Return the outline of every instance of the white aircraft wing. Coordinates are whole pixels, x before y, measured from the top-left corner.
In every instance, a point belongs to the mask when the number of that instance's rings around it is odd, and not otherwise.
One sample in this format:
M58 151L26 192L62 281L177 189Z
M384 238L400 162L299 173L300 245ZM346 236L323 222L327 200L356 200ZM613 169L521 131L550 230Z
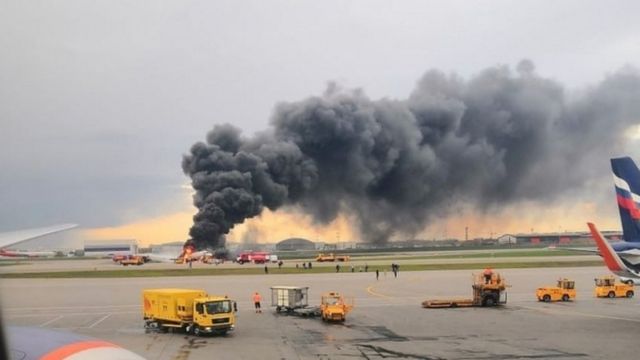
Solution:
M16 231L0 233L0 248L3 248L15 245L21 243L25 241L44 236L50 234L67 230L74 228L78 226L77 224L62 224L48 227L40 228L35 228Z

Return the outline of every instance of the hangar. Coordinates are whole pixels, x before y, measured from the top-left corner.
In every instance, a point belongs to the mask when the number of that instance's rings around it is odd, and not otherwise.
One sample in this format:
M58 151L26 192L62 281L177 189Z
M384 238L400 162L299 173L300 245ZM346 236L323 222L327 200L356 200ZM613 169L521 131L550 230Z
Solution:
M137 254L138 250L137 240L127 239L125 240L97 241L87 241L84 245L84 256L97 257L110 257L114 255L130 255Z
M276 250L281 251L309 250L316 250L315 243L309 240L301 238L289 238L281 241L276 244Z

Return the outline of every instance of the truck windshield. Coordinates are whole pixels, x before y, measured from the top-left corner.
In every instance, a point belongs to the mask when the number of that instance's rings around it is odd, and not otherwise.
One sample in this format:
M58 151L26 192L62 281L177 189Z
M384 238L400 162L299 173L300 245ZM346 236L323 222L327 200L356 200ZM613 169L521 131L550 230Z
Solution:
M220 301L208 302L205 305L207 314L227 313L231 312L231 305L230 301L226 300L224 301Z

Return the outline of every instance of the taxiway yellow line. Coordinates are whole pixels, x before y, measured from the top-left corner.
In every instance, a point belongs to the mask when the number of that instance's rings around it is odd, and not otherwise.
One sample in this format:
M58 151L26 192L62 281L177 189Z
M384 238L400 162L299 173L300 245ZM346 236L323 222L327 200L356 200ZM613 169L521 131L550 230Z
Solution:
M394 297L390 296L376 292L373 285L371 285L366 288L367 293L368 293L373 296L384 298L387 298L390 299Z

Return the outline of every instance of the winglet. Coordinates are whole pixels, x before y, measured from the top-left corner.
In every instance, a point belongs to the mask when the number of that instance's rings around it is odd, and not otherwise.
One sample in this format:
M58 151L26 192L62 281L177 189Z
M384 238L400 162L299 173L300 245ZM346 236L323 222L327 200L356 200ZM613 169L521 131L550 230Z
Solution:
M599 231L593 223L587 223L593 238L597 245L601 255L603 258L607 267L613 272L617 272L621 271L626 268L619 257L615 252L609 243Z

